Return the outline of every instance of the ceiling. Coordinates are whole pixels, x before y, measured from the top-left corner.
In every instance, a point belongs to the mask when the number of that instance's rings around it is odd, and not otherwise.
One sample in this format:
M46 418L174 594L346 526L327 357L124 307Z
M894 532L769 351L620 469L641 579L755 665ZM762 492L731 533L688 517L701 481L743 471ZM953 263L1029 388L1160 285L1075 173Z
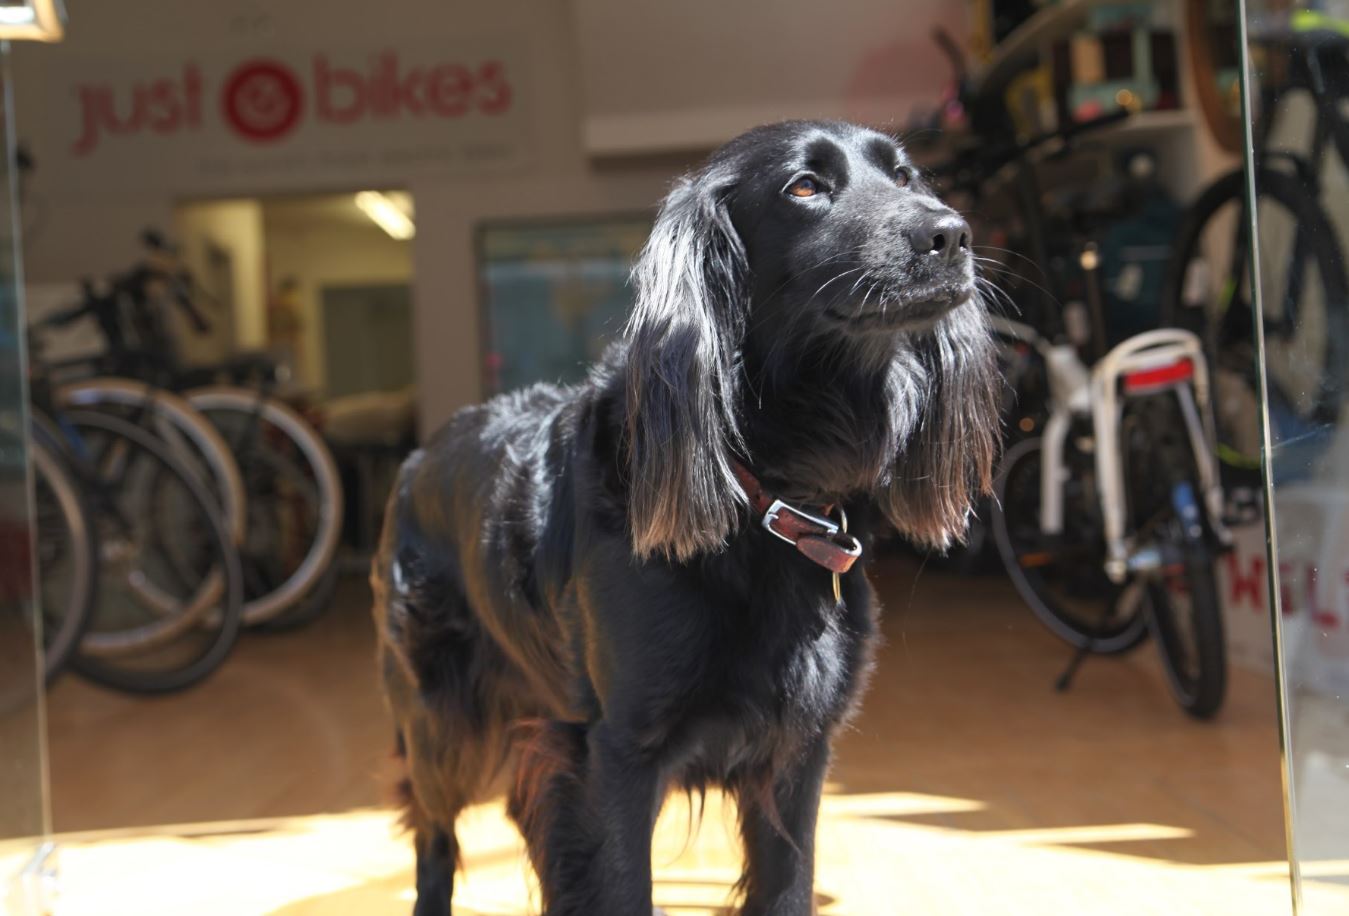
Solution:
M384 233L354 202L354 192L336 194L270 197L260 198L265 225L274 228L300 229L320 225L327 227L339 225L356 229L368 229L374 233ZM392 194L406 194L406 192L385 192Z

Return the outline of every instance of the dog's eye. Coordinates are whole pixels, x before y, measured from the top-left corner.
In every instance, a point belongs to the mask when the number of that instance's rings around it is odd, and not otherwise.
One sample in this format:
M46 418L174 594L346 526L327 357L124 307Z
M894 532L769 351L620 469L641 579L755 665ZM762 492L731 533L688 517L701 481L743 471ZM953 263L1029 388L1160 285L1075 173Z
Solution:
M812 197L824 190L819 181L808 176L804 176L795 180L785 189L786 193L799 198L807 198Z
M912 170L907 167L901 166L896 168L895 173L895 182L898 187L903 188L908 187L912 180L913 175Z

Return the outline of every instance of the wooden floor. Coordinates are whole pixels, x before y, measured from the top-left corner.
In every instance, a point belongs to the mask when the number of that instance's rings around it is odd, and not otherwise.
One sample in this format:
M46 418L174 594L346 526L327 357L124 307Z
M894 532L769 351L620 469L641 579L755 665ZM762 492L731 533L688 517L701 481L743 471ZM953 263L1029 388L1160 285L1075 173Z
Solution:
M890 558L879 569L887 642L861 716L840 740L821 829L821 913L1287 913L1283 820L1273 688L1267 677L1234 670L1228 704L1215 723L1191 722L1172 704L1150 645L1125 659L1090 660L1066 695L1051 689L1068 653L1038 626L999 578L954 577ZM68 913L111 913L107 902L152 874L201 875L167 896L161 910L149 889L125 913L406 913L411 859L381 805L379 772L386 767L391 733L375 688L365 586L351 582L330 616L300 633L248 637L222 672L194 692L155 700L125 698L68 679L52 690L49 714L55 824L58 832L331 813L342 816L264 824L268 834L223 832L208 839L117 838L65 849ZM673 913L715 913L739 866L715 798L701 831L686 845L687 812L668 811L657 857L667 909ZM469 874L459 889L467 913L525 913L524 860L497 802L475 810L463 835ZM237 882L219 878L257 866L255 887L277 887L212 909Z

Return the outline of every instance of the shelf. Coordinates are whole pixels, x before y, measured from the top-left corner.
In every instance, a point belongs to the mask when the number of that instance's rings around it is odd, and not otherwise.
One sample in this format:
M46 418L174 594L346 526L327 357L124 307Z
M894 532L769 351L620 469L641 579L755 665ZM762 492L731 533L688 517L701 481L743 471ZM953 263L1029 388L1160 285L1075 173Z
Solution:
M1199 123L1195 112L1189 109L1140 112L1117 124L1080 137L1076 142L1082 145L1121 142L1139 142L1158 139L1168 134L1194 130ZM978 141L966 130L951 130L930 141L912 146L910 151L918 162L927 165L940 161Z
M1106 0L1064 0L1034 14L996 45L990 59L969 75L969 87L976 96L983 95L988 86L1002 86L1009 82L1022 68L1035 59L1046 45L1069 37L1086 25L1089 11Z

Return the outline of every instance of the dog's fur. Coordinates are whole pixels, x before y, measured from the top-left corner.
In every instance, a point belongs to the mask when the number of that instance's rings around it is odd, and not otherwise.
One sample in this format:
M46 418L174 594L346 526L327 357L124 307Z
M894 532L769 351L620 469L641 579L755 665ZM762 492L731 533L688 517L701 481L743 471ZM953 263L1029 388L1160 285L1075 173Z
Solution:
M389 506L373 574L382 671L407 772L407 810L417 849L417 914L448 914L457 852L455 818L512 758L516 769L508 808L527 841L548 916L632 916L651 912L651 830L666 790L720 784L737 797L746 856L740 888L744 914L812 913L814 827L832 736L862 692L875 632L876 600L860 567L842 577L842 604L835 605L829 573L750 521L733 462L749 466L771 493L801 506L841 505L864 545L887 522L917 542L941 549L963 534L971 500L988 486L996 439L995 372L984 310L976 294L966 225L909 172L904 152L892 138L846 123L791 122L755 129L728 144L669 192L635 271L637 305L623 337L579 387L541 385L462 410L405 464Z

